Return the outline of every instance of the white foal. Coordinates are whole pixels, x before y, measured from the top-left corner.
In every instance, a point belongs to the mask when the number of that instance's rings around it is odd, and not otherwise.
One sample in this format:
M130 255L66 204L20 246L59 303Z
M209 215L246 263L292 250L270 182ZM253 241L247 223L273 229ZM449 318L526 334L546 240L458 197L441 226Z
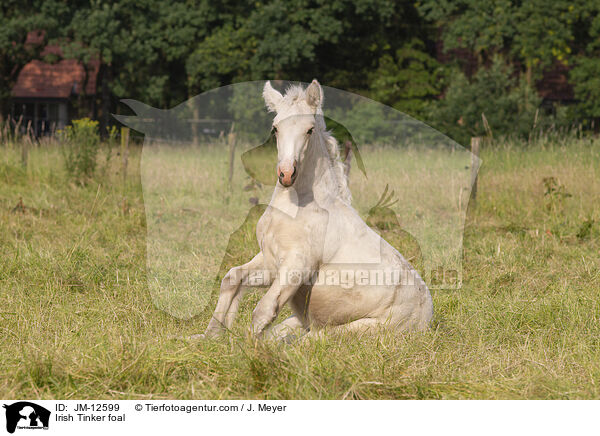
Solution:
M217 304L204 336L214 336L231 327L245 288L261 286L270 287L253 311L252 332L260 335L275 319L284 305L289 302L294 315L269 331L274 335L282 336L296 329L315 331L324 326L337 330L363 330L383 325L402 330L421 330L427 327L433 315L433 305L429 290L419 275L401 254L364 223L351 205L351 197L336 141L325 129L322 111L323 96L321 87L315 79L305 90L300 87L292 87L283 95L266 82L263 94L268 109L276 114L273 123L278 148L277 183L268 207L258 223L256 229L260 252L247 264L232 268L223 279Z

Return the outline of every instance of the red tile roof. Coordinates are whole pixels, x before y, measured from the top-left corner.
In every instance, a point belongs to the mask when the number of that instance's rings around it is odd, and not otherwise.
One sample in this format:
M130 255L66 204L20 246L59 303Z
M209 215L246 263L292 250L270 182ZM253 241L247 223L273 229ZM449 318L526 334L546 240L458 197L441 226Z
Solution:
M68 98L73 94L80 94L85 75L83 66L77 61L73 59L64 59L54 64L49 64L38 60L34 60L25 65L19 74L18 78L12 93L14 97L21 98ZM99 61L90 62L88 83L85 90L87 95L94 95L96 92L96 81L99 69Z
M20 72L12 92L13 96L17 98L68 98L73 94L80 94L85 75L84 69L81 63L73 59L63 59L52 64L38 60L34 60L25 65ZM88 79L85 91L86 95L94 95L96 91L96 82L100 64L97 59L88 63ZM44 43L45 31L32 31L27 34L26 44L37 45ZM52 54L62 57L62 51L59 45L48 45L41 51L41 56Z
M46 32L43 30L36 30L28 32L26 39L25 45L39 45L43 43L45 38Z

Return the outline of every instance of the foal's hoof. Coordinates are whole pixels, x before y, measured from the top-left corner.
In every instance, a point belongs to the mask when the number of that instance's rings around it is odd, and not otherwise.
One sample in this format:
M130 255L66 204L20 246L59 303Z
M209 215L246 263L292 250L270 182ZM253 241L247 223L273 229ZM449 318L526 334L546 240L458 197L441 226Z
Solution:
M214 339L220 337L225 332L222 330L210 329L201 334L197 334L189 336L185 339L187 339L191 341L197 341L201 340Z

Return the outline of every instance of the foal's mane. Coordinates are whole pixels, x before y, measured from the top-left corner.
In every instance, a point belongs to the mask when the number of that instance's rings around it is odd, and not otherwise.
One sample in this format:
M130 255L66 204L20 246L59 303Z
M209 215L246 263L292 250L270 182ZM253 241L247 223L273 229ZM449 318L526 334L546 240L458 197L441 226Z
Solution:
M332 170L337 184L337 193L340 199L350 206L352 198L345 169L345 165L341 160L337 141L330 131L327 131L321 106L319 107L315 115L317 127L315 131L320 133L322 139L329 156ZM305 90L299 85L292 85L285 90L284 101L287 105L294 105L300 100L305 99L306 95Z

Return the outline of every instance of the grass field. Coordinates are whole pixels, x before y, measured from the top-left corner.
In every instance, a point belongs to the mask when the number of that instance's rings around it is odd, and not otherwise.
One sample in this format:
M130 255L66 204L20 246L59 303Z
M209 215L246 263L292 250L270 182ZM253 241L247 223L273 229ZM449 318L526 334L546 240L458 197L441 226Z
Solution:
M146 223L139 168L140 148L133 148L126 184L122 182L116 157L108 166L100 165L96 178L83 187L68 180L63 169L57 145L31 149L27 169L22 169L18 148L0 146L0 398L86 399L233 399L246 398L289 399L586 398L600 398L600 148L597 140L572 140L565 144L557 142L520 147L504 144L483 148L477 207L468 208L464 240L463 288L433 292L435 319L430 331L417 334L366 336L338 335L287 345L252 340L246 333L259 292L247 296L234 330L221 340L190 343L172 338L202 332L208 321L204 315L184 321L156 308L148 289L146 267ZM217 181L216 195L232 195L232 204L246 204L252 193L226 193L227 150L211 149ZM363 153L384 165L394 149L366 149Z

